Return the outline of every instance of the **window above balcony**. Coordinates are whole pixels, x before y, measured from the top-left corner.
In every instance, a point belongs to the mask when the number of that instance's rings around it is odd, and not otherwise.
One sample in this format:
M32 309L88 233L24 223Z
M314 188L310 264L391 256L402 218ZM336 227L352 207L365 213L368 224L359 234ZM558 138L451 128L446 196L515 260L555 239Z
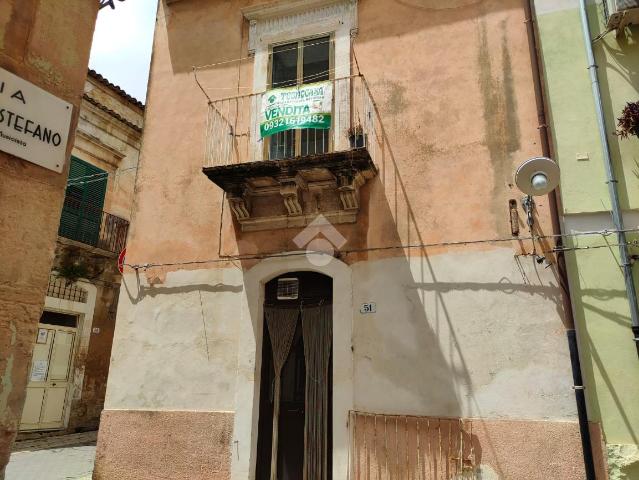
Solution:
M352 223L357 221L360 187L377 173L374 160L378 133L374 105L364 77L351 72L351 41L357 25L357 2L353 0L314 0L305 2L276 2L244 11L250 22L249 49L254 52L254 94L213 101L209 104L205 173L213 182L227 192L230 206L243 231L303 226L312 222L320 213L334 223Z

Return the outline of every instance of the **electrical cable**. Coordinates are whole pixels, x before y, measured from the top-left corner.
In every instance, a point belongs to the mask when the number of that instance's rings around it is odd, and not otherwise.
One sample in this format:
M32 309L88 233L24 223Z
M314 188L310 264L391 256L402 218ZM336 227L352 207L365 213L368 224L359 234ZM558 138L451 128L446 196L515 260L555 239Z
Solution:
M240 58L197 67L195 66L192 67L196 83L207 99L209 103L213 102L206 90L229 90L249 89L253 88L249 86L219 87L205 87L199 80L197 74L200 69L231 63L252 58L254 57L240 57ZM330 77L330 73L348 67L350 70L350 62L347 64L342 64L338 66L303 77L305 81L317 79L328 74ZM297 46L275 52L276 53L280 53L323 44L334 42L334 38L326 41L312 43L301 47ZM269 86L271 88L290 83L290 81L274 82ZM245 95L247 96L260 94L265 92L259 92ZM228 98L222 98L214 101L226 100ZM273 52L269 52L269 56L273 55ZM297 85L291 85L292 88ZM230 97L234 98L238 97Z
M77 180L80 180L92 178L100 176L106 176L115 174L129 170L135 169L138 167L129 167L124 169L120 169L115 172L102 172L94 174L75 177L69 178L68 179L69 182L73 182Z
M67 182L66 186L74 186L92 183L105 180L109 177L115 178L128 171L137 170L138 167L128 167L130 168L121 169L115 172L103 172L96 174L83 176L79 177L69 178Z
M560 253L574 251L587 250L603 248L617 247L621 246L634 247L639 247L639 240L628 242L622 244L616 243L607 243L604 245L594 245L571 247L555 247L550 250L539 252L543 254L556 253ZM541 257L540 253L530 252L531 253L518 254L515 256L532 256Z
M619 232L615 230L606 230L597 231L587 231L568 234L558 234L535 236L486 239L476 240L441 242L425 244L409 244L378 247L370 247L357 249L337 250L337 255L346 255L358 253L404 249L429 248L451 246L458 246L508 242L529 240L536 241L562 237L577 238L575 237L598 235L605 237ZM214 259L183 261L160 263L124 264L136 270L157 267L180 266L230 262L234 260L244 260L289 257L301 256L309 254L328 254L324 252L298 251L300 252L273 252L260 254L220 256L219 258ZM564 247L541 252L545 254L556 253L577 250L585 250L597 248L604 248L616 245L606 243L607 245L575 247ZM634 246L639 247L639 241L628 242L627 246ZM624 233L639 232L639 228L624 230ZM521 254L520 256L533 255L531 254Z
M198 70L207 68L211 68L232 63L253 59L255 55L250 55L252 56L240 57L224 61L192 67L194 70ZM269 52L268 55L269 57L276 53L278 54L289 51L297 50L300 48L306 48L318 45L333 43L335 42L335 39L330 39L328 40L321 41L310 44L305 44L300 47L297 43L295 47L293 47L286 49L277 50L276 52Z
M250 89L253 87L210 87L203 85L200 81L195 69L194 74L195 81L206 97L209 103L216 103L230 100L234 100L238 98L255 96L264 94L267 90L263 91L250 93L245 93L241 95L228 97L224 97L216 99L211 99L207 92L209 90L225 90ZM335 72L350 66L350 63L344 63L325 70L308 75L303 77L303 80L309 84L314 83L308 80L324 81L319 79ZM274 88L290 88L308 86L306 83L297 83L289 85L293 80L277 82L269 84L269 89ZM360 74L349 75L333 79L328 78L325 81L336 81L360 76Z

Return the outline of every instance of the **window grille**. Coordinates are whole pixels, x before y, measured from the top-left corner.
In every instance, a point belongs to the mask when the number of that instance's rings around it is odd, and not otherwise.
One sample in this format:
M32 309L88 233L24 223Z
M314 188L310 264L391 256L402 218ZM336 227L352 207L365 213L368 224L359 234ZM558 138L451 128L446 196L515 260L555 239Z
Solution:
M47 296L57 298L83 303L87 303L87 291L63 278L50 275L47 291Z
M282 278L278 279L277 292L277 300L294 300L298 298L299 292L299 279L295 278Z

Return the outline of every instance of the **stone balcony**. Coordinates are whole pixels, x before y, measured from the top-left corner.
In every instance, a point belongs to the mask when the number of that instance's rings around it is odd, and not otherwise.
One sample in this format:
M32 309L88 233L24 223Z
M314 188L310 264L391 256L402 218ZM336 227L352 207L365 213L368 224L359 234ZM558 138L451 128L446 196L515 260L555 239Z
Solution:
M360 204L360 188L377 174L375 155L378 150L379 125L374 110L374 105L363 77L353 76L333 81L332 125L329 130L287 130L275 136L261 138L257 120L264 93L218 100L210 103L207 133L207 161L203 171L211 181L225 191L233 214L243 231L250 231L302 227L310 223L320 214L332 223L356 223Z

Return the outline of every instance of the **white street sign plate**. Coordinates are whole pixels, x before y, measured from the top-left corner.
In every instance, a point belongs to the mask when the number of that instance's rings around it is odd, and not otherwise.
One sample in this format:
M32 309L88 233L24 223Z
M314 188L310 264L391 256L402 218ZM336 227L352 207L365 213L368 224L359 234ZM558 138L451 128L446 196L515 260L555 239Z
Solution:
M63 170L66 159L66 152L72 113L72 105L25 80L5 70L0 67L0 150L59 173Z

